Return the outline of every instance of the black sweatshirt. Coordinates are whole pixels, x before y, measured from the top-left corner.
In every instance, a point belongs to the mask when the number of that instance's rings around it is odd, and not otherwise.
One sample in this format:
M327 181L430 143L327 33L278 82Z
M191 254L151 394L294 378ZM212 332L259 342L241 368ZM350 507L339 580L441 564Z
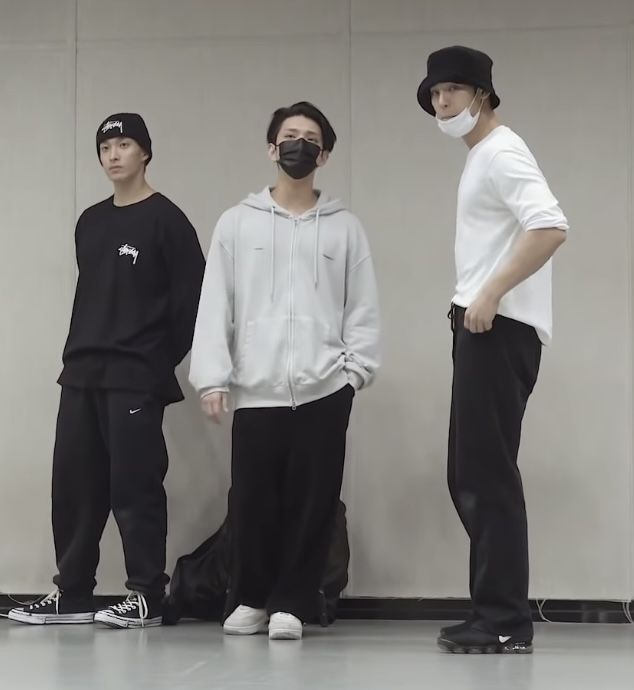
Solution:
M58 383L78 387L132 390L154 393L165 405L182 399L183 395L174 373L175 368L191 347L205 262L195 230L181 210L161 193L155 193L143 201L123 207L114 206L112 197L87 209L77 221L75 240L79 273L69 333L63 356L64 367Z

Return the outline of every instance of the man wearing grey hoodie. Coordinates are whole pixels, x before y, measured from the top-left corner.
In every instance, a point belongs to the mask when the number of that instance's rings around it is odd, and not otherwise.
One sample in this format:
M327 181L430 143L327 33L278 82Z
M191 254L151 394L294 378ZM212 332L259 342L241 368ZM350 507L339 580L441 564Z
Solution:
M326 163L337 138L326 117L313 104L301 102L274 112L267 134L269 158L279 166L276 185L252 195L222 215L214 231L201 296L192 351L190 381L200 394L203 411L217 423L229 409L229 395L234 407L232 438L232 483L229 511L234 536L232 586L239 605L223 624L226 634L254 634L268 629L270 639L301 639L303 623L317 612L319 585L326 561L343 474L347 428L354 392L371 384L379 364L379 310L373 265L366 236L359 220L338 201L330 199L314 188L315 171Z

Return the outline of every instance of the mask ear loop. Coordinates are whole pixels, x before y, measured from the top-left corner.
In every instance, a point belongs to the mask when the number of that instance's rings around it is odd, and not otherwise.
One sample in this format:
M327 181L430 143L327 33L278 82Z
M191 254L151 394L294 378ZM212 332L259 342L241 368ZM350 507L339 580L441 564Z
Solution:
M480 102L478 111L475 115L475 117L479 117L481 113L484 103L487 98L489 94L488 94L481 88L477 86L476 92L472 101L469 107L469 113L471 110L473 103L475 103L480 93Z

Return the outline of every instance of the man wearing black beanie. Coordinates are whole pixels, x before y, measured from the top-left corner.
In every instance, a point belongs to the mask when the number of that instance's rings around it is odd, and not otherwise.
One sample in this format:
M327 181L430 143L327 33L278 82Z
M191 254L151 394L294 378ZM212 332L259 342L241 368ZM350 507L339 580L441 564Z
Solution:
M427 75L418 88L418 104L435 119L442 132L464 141L469 151L459 187L455 251L457 284L450 311L453 334L453 377L448 456L448 481L453 502L470 539L470 590L474 612L468 622L442 629L438 642L443 649L455 652L531 653L533 630L528 600L528 550L526 508L517 460L523 413L538 376L542 345L549 345L552 336L551 257L566 238L568 223L526 143L510 129L500 123L494 111L501 102L492 84L492 60L485 53L459 45L433 52L428 58Z
M162 601L166 584L165 563L167 520L166 497L163 485L168 459L162 429L164 406L184 398L173 370L190 350L205 261L194 229L180 209L146 183L145 170L152 157L152 143L144 121L138 114L122 113L107 117L97 130L96 145L101 165L115 188L113 196L85 210L77 222L75 240L79 273L68 339L63 354L64 367L58 382L62 385L53 461L52 518L58 573L54 579L58 589L34 604L10 611L9 619L29 624L82 623L100 622L115 628L139 628L162 624ZM93 598L100 539L111 509L122 537L129 595L123 602L96 613Z

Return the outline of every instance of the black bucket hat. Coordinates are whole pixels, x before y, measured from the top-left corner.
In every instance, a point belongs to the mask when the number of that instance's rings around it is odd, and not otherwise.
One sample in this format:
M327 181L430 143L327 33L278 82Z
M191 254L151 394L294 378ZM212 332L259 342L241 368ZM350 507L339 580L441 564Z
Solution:
M429 115L436 116L431 100L431 88L439 83L450 82L469 85L483 90L490 94L489 100L493 109L497 108L500 103L500 99L495 92L492 82L492 67L493 63L490 57L481 51L462 46L452 46L441 49L430 54L427 61L427 75L419 86L417 94L418 103Z

